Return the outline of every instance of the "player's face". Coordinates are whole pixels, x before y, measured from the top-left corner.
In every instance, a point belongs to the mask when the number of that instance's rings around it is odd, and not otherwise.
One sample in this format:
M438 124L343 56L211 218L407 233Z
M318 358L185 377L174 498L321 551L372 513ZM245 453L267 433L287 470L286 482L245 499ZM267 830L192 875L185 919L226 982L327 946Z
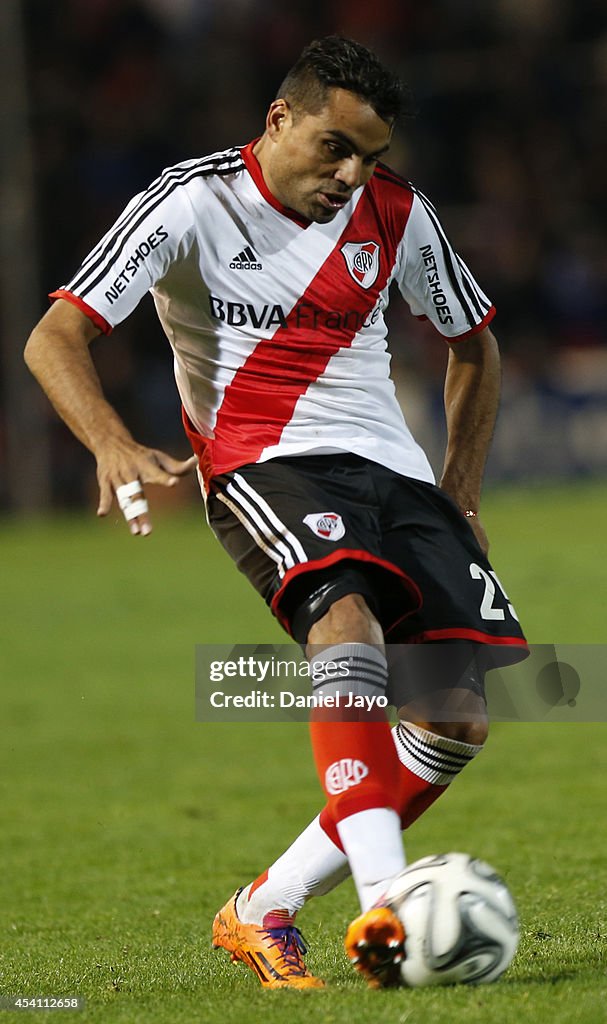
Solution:
M329 90L326 106L317 114L300 113L294 120L289 104L277 99L270 109L265 136L258 154L268 187L281 203L309 219L321 223L329 223L350 199L354 191L368 181L374 171L377 160L388 148L392 133L392 125L384 122L368 103L350 92L337 88Z

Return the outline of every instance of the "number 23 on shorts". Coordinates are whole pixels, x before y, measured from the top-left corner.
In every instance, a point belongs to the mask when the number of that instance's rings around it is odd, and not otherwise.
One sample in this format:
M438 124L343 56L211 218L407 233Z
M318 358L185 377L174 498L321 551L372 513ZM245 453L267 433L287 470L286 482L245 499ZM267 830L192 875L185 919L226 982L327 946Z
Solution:
M482 619L486 621L502 621L507 617L504 608L494 605L497 590L507 603L507 609L511 616L518 622L518 616L495 572L493 571L488 572L476 563L472 562L469 568L471 579L482 581L484 585L484 591L480 605L480 614Z

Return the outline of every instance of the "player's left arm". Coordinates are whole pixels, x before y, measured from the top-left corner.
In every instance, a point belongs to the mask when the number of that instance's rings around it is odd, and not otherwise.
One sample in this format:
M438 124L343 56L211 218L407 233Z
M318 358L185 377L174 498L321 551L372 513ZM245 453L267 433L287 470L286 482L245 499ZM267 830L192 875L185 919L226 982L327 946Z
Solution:
M464 513L475 512L468 520L482 549L487 552L489 543L479 515L483 475L497 416L501 379L499 350L495 337L488 327L478 333L450 344L444 394L448 439L440 485L453 499Z
M454 500L463 513L476 513L469 517L469 522L483 550L488 548L487 537L478 516L483 475L497 413L500 388L500 362L497 343L489 327L496 309L451 244L441 224L435 207L423 193L411 184L410 209L398 251L394 274L400 290L413 315L430 321L449 346L449 355L444 394L448 434L447 448L440 485Z

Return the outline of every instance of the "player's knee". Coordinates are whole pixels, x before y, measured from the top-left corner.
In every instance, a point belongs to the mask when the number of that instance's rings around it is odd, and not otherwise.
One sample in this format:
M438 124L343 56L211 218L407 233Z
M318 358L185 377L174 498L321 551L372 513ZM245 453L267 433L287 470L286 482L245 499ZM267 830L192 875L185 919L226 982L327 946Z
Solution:
M454 740L474 746L483 746L487 739L489 730L489 721L487 716L480 713L473 720L460 722L446 722L428 723L427 728L432 732Z
M307 641L310 646L346 643L364 643L383 646L384 640L382 629L363 596L359 594L349 594L336 600L322 617L312 625L309 631Z
M458 723L463 726L460 736L455 736L462 741L474 746L482 746L487 741L489 730L489 722L487 718L486 719L465 723Z

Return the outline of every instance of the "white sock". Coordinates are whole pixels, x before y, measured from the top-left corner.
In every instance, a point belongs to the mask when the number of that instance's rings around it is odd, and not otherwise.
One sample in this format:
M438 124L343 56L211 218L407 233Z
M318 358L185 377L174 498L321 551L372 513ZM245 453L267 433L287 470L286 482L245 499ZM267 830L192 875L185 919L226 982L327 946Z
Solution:
M244 888L237 900L237 912L243 923L262 925L265 916L277 910L286 912L292 918L311 897L326 894L348 877L352 870L347 855L335 845L321 826L318 815L268 870L267 879L256 887L251 896L252 882ZM386 859L388 873L397 862L390 878L405 867L398 814L388 809L378 809L378 815L383 822L388 821L387 829L391 837L390 848L397 851L395 856L383 849L374 858L379 866ZM368 880L360 874L360 884L365 892L369 885L369 907L384 891L374 896L375 890L380 890L387 876L381 870L377 878ZM361 890L355 876L355 883L362 904ZM341 830L343 822L337 828L346 849ZM366 811L345 820L355 820ZM362 863L362 853L356 860ZM351 827L345 826L349 836ZM399 839L395 843L395 832Z
M242 922L250 924L263 924L265 916L277 910L286 912L293 918L308 899L328 892L348 876L350 870L346 856L332 841L321 827L317 816L268 870L267 880L262 882L250 896L252 883L243 890L237 901L237 911Z
M268 869L268 878L249 896L253 883L245 888L237 901L237 910L242 921L249 925L262 925L264 916L274 910L284 910L293 917L312 896L321 896L331 891L348 877L350 865L346 856L332 841L321 826L317 815L290 846ZM354 880L360 901L371 906L382 896L387 884L404 866L399 820L396 829L393 823L396 812L381 809L373 811L362 811L347 818L338 825L339 837L347 850L346 842L351 842L353 856L364 866ZM391 730L399 757L409 770L440 785L445 785L483 748L437 735L409 722L400 722ZM359 845L357 818L364 814L376 814L387 823L391 853L388 846L371 854L372 864L368 865L364 849L359 854L353 850ZM364 827L372 830L371 818L366 818ZM349 836L354 831L351 841L344 840L342 829ZM398 833L398 845L395 841L395 829ZM418 748L424 753L422 762Z
M354 814L337 823L337 830L346 852L360 902L362 913L370 909L386 890L392 879L405 868L406 863L401 835L400 817L392 808L372 808Z
M268 870L268 877L249 898L252 883L245 888L238 898L237 911L244 923L262 924L264 916L275 910L283 910L293 917L310 897L328 893L350 874L350 865L346 856L331 840L321 827L317 816ZM478 747L430 733L411 723L401 722L391 730L400 760L415 773L438 785L447 785L458 771L483 748ZM366 886L370 888L369 907L382 895L388 881L405 867L398 821L399 843L396 847L393 828L388 826L396 856L388 855L386 867L379 869L386 851L376 858L376 869L382 877L368 882L360 875L360 884L366 892ZM338 825L338 832L345 848L342 827L349 833L351 826L344 824L360 816L354 815ZM363 897L355 875L355 881L362 905ZM394 812L387 810L385 814L398 817ZM422 748L423 758L422 762L417 747ZM399 846L403 859L400 864ZM449 764L444 763L448 756Z

